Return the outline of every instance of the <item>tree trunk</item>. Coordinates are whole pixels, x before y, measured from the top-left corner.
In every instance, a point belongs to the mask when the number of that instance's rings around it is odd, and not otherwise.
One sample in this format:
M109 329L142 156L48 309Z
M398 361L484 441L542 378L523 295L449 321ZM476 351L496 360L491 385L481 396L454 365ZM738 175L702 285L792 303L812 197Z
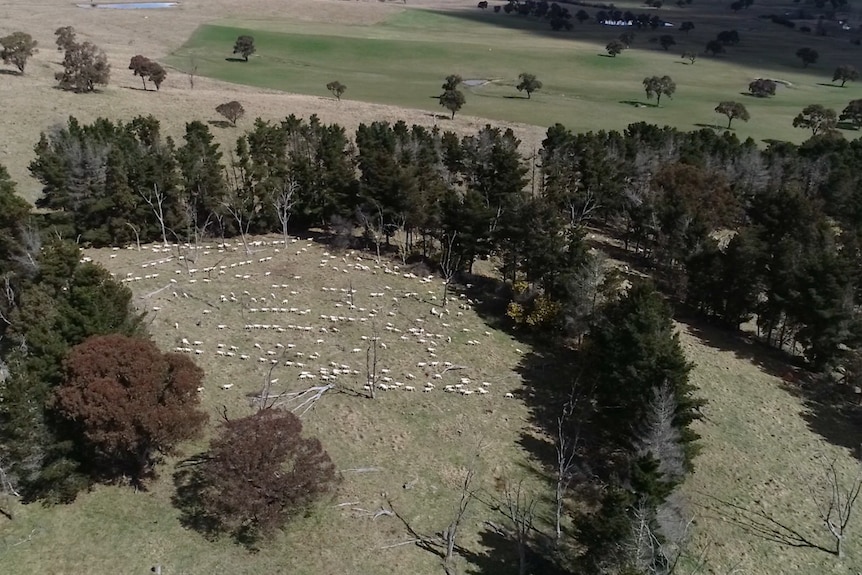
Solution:
M730 117L729 118L727 129L729 130L731 126L732 120L734 118Z

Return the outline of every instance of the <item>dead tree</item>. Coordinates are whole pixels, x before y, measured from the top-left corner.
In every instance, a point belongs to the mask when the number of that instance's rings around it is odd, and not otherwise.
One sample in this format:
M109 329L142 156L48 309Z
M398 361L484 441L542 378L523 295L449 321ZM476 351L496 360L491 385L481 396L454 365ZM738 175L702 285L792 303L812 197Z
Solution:
M576 458L578 453L580 438L580 425L577 426L574 436L570 436L567 431L568 424L578 402L573 390L568 400L564 405L561 414L558 418L557 434L555 447L557 457L555 499L555 540L558 545L562 534L562 528L561 524L566 494L571 483L576 466Z
M139 232L138 228L135 227L132 223L128 222L126 222L126 226L127 225L132 229L134 233L136 238L136 242L137 250L139 251L141 250L141 246Z
M843 559L844 550L843 546L854 507L862 489L862 472L858 472L856 476L848 485L839 474L836 464L836 460L832 459L823 471L824 479L819 497L814 487L811 488L811 495L818 509L818 513L826 528L834 539L835 547L833 553Z
M229 191L222 204L225 209L234 219L237 225L245 251L246 255L250 255L251 251L247 240L247 236L254 216L260 211L261 207L253 191L246 186L244 174L238 173L235 165L232 173L227 172L228 187Z
M535 515L535 507L538 500L523 489L523 481L519 481L516 486L506 485L505 496L505 513L511 525L511 537L517 545L519 564L518 575L527 575L527 551L531 533L533 529L533 522Z
M272 203L282 227L283 238L285 246L289 244L288 231L288 223L292 213L293 207L297 204L296 194L299 188L299 184L292 178L285 179L272 195Z
M357 219L363 227L364 231L366 237L370 237L374 243L376 248L376 262L379 266L381 262L381 246L386 237L384 223L384 217L380 205L375 203L375 207L378 213L376 218L370 216L360 209L357 209Z
M378 358L379 338L376 325L372 325L372 337L369 338L366 350L366 368L365 372L366 378L366 388L371 399L375 399L375 391L380 377L378 369Z
M444 278L443 299L443 306L447 305L449 288L460 267L461 261L461 256L454 253L458 232L454 231L450 234L444 234L441 243L442 251L440 263L441 270Z
M164 207L166 196L164 192L160 190L157 184L153 184L153 189L152 193L148 192L139 191L139 194L150 207L154 214L160 226L163 240L163 246L169 245L167 241L167 230L165 222Z
M458 532L466 512L473 497L474 492L472 488L472 483L476 474L476 468L474 464L468 471L463 482L459 501L454 518L442 533L441 537L445 546L445 553L443 561L443 566L447 575L455 575L457 571L454 564L454 552L456 545Z

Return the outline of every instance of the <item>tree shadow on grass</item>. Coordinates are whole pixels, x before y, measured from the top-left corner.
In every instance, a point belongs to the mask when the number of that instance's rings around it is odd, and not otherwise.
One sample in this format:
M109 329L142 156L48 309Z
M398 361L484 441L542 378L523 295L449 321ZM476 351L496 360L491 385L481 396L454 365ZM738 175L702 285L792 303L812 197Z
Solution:
M226 129L234 127L231 123L225 120L208 120L208 124L219 128Z
M464 572L471 575L517 575L519 571L519 562L517 550L517 543L502 534L496 529L487 524L479 534L480 545L484 550L481 554L466 550L461 551L462 556L470 565ZM540 543L533 542L527 547L526 552L527 573L533 573L545 575L569 575L571 572L560 567L553 559L553 551L540 548Z
M841 89L846 88L846 85L844 86L832 83L816 83L816 85L825 87Z
M227 57L226 56L225 61L230 62L234 62L247 63L247 60L246 60L242 58L231 57Z
M190 529L199 533L209 540L216 540L220 534L220 525L217 519L205 509L202 503L202 494L205 487L200 471L199 465L207 460L205 454L200 454L186 459L177 464L173 477L175 492L171 499L172 505L180 511L179 521L184 528Z
M678 305L676 319L687 326L692 334L707 346L720 350L732 352L736 357L752 363L766 373L779 379L781 387L802 402L805 408L799 414L806 422L809 429L834 445L856 451L860 447L859 436L862 429L862 408L858 403L858 397L849 387L826 382L807 369L802 359L760 342L755 336L712 324L695 315L693 311Z
M22 76L24 74L17 70L1 69L0 70L0 75L18 76Z
M694 123L693 125L700 128L704 128L718 130L733 130L725 126L717 124L698 123Z
M647 103L637 100L623 100L618 102L621 104L626 104L638 108L654 108L658 106L654 104Z

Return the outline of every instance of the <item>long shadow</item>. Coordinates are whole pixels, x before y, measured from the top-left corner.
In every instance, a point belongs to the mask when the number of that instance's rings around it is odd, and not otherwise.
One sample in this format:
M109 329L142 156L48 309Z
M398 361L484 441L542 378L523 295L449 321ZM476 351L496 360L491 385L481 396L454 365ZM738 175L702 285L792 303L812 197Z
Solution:
M480 554L466 550L461 550L461 555L471 565L464 572L473 575L517 575L519 571L519 561L516 543L490 527L486 526L479 534L481 546L486 550ZM554 561L551 550L541 549L538 544L533 543L526 548L527 573L547 575L571 575L571 572L563 568Z
M245 63L248 61L242 58L231 57L227 57L226 56L225 61L230 62L236 62Z
M689 330L705 344L719 350L732 352L735 356L759 367L762 371L779 379L784 390L801 400L805 408L800 414L812 432L816 433L834 445L846 448L856 453L860 446L859 435L862 430L862 410L858 397L849 386L836 385L824 381L808 370L802 359L765 344L752 335L736 331L729 328L712 324L682 306L678 306L676 319L688 326Z
M20 76L23 75L20 71L16 70L2 69L0 69L0 75Z
M725 126L717 124L698 123L694 123L693 125L700 128L704 128L718 130L731 130Z
M638 100L623 100L618 102L621 104L626 104L637 108L652 107L658 107L655 105L650 103L646 103Z
M841 89L845 88L847 86L838 85L831 83L822 83L818 82L820 83L816 83L816 85L825 87Z
M209 120L207 123L210 125L223 129L226 129L234 127L231 123L225 120Z

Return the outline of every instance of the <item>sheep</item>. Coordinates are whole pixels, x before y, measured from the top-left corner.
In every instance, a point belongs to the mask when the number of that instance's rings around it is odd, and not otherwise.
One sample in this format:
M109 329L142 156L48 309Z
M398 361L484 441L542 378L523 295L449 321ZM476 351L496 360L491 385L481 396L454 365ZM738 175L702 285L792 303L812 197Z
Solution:
M411 386L403 386L403 390L406 391L412 392L415 391L415 387Z
M232 388L234 384L230 383L228 384L224 384L220 387L225 390L228 390Z
M505 394L504 397L509 399L514 398L514 394L510 392L509 392Z

